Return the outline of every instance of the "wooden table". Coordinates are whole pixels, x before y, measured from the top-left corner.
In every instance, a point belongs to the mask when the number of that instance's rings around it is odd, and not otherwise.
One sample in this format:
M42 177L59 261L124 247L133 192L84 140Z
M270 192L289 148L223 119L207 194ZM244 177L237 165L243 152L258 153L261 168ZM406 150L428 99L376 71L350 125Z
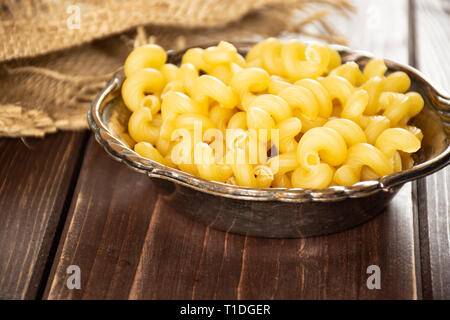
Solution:
M150 179L108 158L86 130L76 133L58 133L42 139L26 139L27 145L17 139L0 139L0 299L7 299L248 299L432 299L450 298L450 273L449 204L450 172L448 168L417 182L405 185L385 212L365 225L335 235L295 240L275 240L246 237L217 231L192 221L167 207L163 195L157 193ZM367 1L357 0L358 13L350 21L334 20L350 41L350 46L417 67L450 92L450 6L448 1L430 0L375 0ZM81 271L81 289L68 290L66 269L71 265L78 265ZM366 285L369 265L379 265L381 272L381 289L369 290Z

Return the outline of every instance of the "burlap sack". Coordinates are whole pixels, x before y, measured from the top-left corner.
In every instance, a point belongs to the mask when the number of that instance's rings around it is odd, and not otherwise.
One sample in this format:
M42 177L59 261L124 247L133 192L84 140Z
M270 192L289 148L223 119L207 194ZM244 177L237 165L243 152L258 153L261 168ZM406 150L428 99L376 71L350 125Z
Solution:
M347 0L178 0L127 0L123 1L103 0L92 1L82 0L73 5L71 1L37 0L6 0L0 8L0 68L0 136L41 136L60 129L67 130L86 128L86 113L90 102L114 71L123 64L124 59L134 46L150 42L156 42L168 49L176 49L185 46L220 40L238 41L297 33L301 33L334 42L343 42L328 24L326 18L330 8L344 14L352 9Z

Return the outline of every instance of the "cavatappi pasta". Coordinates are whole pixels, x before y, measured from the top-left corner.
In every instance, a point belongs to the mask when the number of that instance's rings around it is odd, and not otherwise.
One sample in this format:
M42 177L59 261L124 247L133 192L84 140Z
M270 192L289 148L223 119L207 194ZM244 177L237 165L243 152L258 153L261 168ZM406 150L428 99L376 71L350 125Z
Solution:
M422 110L424 101L417 92L407 92L411 79L403 72L388 72L383 59L372 59L362 69L354 62L342 63L339 54L328 46L316 44L307 45L297 40L284 42L271 38L257 44L243 57L232 44L222 41L216 46L205 49L195 48L186 51L179 65L168 64L165 50L156 45L147 45L134 49L125 62L125 79L122 88L123 100L132 113L128 126L129 135L136 141L134 149L139 155L205 179L255 188L326 188L333 185L349 186L364 180L372 180L410 167L414 164L410 155L420 148L423 135L418 128L410 125L409 120Z

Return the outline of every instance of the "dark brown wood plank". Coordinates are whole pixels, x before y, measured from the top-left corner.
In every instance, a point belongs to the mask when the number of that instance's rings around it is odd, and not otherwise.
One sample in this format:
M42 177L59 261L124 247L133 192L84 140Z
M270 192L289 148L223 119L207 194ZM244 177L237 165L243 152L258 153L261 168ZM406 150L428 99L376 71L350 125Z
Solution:
M173 210L169 204L170 197L156 190L153 180L142 174L133 172L124 165L109 159L91 138L63 235L46 289L45 298L52 299L124 298L137 299L336 299L416 299L422 297L416 251L413 204L410 184L405 185L384 213L366 224L344 232L324 237L290 240L252 238L226 233L204 226ZM355 35L351 45L407 63L408 54L407 1L359 1L360 14L345 26L348 36ZM381 270L381 290L368 290L366 268L371 265L378 265ZM69 265L79 265L81 272L81 289L68 289L66 283L68 276L66 270ZM384 42L385 36L392 28L396 28L396 41ZM375 12L381 17L381 22L366 25L365 22ZM362 33L371 36L371 40L358 36Z
M66 198L70 193L72 181L77 169L77 163L82 159L79 155L83 148L86 133L58 133L42 139L25 139L26 145L21 140L4 138L0 139L0 241L1 245L0 256L0 299L29 299L38 298L42 291L42 277L48 273L48 259L52 259L51 252L52 244L56 234L58 225L62 216Z
M151 179L141 174L133 172L121 164L109 159L98 145L91 141L89 146L64 233L47 289L46 297L50 299L126 298L139 299L198 299L215 298L219 299L304 298L416 298L417 294L411 258L412 254L411 218L405 211L411 209L409 194L402 193L388 210L379 217L364 225L342 233L329 236L298 240L274 240L254 238L225 233L203 226L170 209L164 194L158 193ZM366 286L366 268L372 264L379 265L382 271L382 290L368 290ZM69 265L79 265L81 270L81 290L69 290L66 286L67 275L66 270Z
M424 285L424 297L430 299L450 299L450 184L450 168L447 168L427 177L420 182L418 192L420 204L420 216L422 252L422 260L424 277L427 281ZM450 61L450 5L449 1L431 0L415 0L416 59L417 67L445 90L447 95L450 96L450 76L448 72L448 61Z
M64 298L126 298L136 271L146 234L153 216L152 212L158 212L161 195L155 192L150 179L142 174L133 172L122 164L116 162L108 158L92 137L88 146L63 235L54 265L56 269L56 278L51 278L48 284L49 298L66 296ZM68 290L65 286L65 280L66 270L69 265L80 265L82 276L82 288L90 288L90 290Z

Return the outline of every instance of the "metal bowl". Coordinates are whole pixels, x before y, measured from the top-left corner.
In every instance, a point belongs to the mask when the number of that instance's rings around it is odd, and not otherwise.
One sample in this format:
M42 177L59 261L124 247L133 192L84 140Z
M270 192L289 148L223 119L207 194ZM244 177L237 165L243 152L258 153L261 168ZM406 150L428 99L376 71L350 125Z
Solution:
M412 123L423 131L424 137L421 148L414 156L416 164L413 168L385 176L378 180L361 182L349 187L335 186L319 190L294 188L290 189L279 188L261 189L242 187L201 179L179 170L168 167L140 156L130 147L133 142L127 133L127 124L130 113L123 103L120 92L124 77L123 70L116 73L92 103L88 116L89 126L95 134L96 139L110 156L137 171L144 173L153 178L155 187L170 193L167 202L177 211L182 212L207 225L220 230L252 236L274 238L296 238L329 234L344 230L365 222L380 213L399 190L403 184L430 174L448 165L450 161L450 97L441 93L427 78L414 68L385 60L389 72L400 70L406 72L411 79L411 90L419 92L425 100L425 106L421 113L414 118ZM339 52L343 61L354 61L362 67L374 56L365 52L352 50L342 46L332 45ZM180 51L168 51L169 62L178 64L187 48ZM247 52L253 43L234 43L242 55Z

